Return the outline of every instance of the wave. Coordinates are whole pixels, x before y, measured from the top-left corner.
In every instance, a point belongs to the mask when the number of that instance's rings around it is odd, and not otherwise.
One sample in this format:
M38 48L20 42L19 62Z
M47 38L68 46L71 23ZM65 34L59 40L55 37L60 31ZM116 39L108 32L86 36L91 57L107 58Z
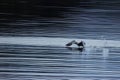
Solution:
M69 38L57 38L43 37L2 37L1 35L0 40L0 44L11 44L24 45L39 46L52 46L65 47L65 43L66 44L71 41L74 40L76 40L78 42L82 40L83 41L86 43L86 47L120 47L120 41L110 40L103 40L89 39L83 39Z

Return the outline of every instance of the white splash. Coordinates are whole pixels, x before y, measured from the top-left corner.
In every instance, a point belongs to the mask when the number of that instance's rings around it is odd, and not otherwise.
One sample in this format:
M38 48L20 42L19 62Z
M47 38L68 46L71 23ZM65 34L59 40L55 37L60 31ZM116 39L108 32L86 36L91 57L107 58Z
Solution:
M103 57L106 59L109 55L109 49L105 48L103 48Z

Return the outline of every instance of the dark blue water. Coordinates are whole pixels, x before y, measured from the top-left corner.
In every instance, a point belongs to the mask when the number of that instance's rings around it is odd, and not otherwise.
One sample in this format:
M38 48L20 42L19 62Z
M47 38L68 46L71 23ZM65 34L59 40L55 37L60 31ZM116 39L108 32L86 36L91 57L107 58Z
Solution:
M33 37L33 38L37 37L64 38L95 39L118 40L119 42L120 38L120 1L118 0L111 1L109 0L63 0L52 1L46 0L22 0L18 1L14 0L12 1L2 0L0 3L0 36L8 37ZM20 45L0 44L0 79L3 80L120 80L120 48L112 47L107 48L103 49L95 49L89 48L89 50L81 52L76 50L70 50L66 48L62 47L48 46L36 46Z

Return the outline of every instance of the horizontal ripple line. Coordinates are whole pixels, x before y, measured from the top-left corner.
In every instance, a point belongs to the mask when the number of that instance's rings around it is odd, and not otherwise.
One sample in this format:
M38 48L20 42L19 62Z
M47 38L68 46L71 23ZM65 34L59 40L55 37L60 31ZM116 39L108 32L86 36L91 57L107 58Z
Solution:
M65 47L65 44L73 40L75 40L79 42L82 40L83 41L85 41L86 45L86 47L92 47L90 46L95 47L120 47L120 41L108 40L99 40L85 39L78 39L72 38L74 39L70 38L55 38L41 37L0 37L0 44L12 44L23 45L27 45L42 46L52 46Z

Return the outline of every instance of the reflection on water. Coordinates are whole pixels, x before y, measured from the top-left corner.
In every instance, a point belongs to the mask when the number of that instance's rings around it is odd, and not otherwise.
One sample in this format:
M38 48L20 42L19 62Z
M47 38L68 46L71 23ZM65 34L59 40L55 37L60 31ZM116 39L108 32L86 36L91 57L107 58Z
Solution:
M68 49L72 51L78 51L82 52L86 49L82 48L78 48L66 47Z
M35 37L57 38L55 37L61 38L78 39L76 38L83 39L95 39L99 40L101 39L120 40L120 10L119 3L120 5L120 0L113 0L115 1L109 0L33 0L18 0L20 1L14 0L0 0L0 37L12 36L12 37L16 36L16 41L20 36L21 38L24 36L33 38L33 41L27 38L25 40L34 42ZM42 45L36 46L32 46L23 44L13 45L4 45L0 42L0 79L5 80L116 80L120 79L120 48L115 47L103 48L88 48L84 50L86 51L81 52L75 49L70 50L63 47L59 47L41 46ZM21 40L18 40L17 43L22 42ZM5 40L8 42L9 44L9 40ZM31 42L26 44L32 44Z
M71 51L65 48L59 47L50 47L38 46L40 47L33 46L29 46L11 45L2 45L4 46L0 46L0 69L0 77L1 79L10 80L14 80L12 79L18 80L22 79L23 80L27 80L29 79L34 80L39 79L43 79L48 80L46 79L54 80L55 79L59 80L66 79L70 80L75 79L91 80L98 79L98 80L105 79L119 79L120 73L119 75L120 68L118 67L120 67L119 63L120 57L119 53L120 51L116 49L117 52L114 51L114 48L111 48L109 53L109 57L105 56L107 57L105 58L101 55L106 53L99 52L97 51L94 53L90 52L88 55L86 51L82 53L78 51Z

